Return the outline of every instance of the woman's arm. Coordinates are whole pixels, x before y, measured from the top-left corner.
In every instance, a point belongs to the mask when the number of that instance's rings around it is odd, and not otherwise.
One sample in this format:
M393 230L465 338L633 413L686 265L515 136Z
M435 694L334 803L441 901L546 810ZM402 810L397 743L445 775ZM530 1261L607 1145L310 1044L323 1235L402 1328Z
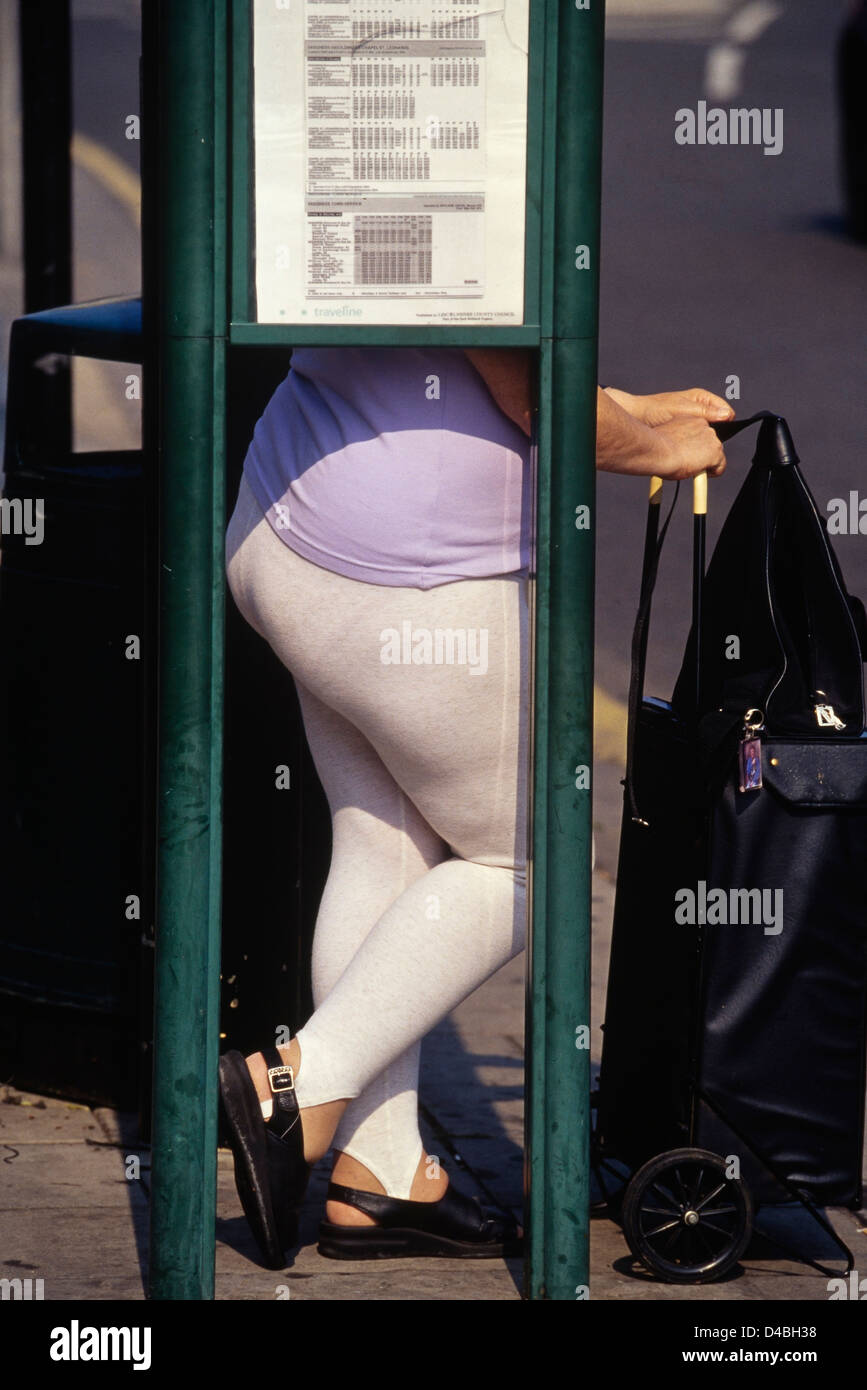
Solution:
M534 404L534 390L532 354L528 349L485 348L481 349L464 349L465 354L484 381L497 406L529 437L531 431L531 420Z
M597 432L596 465L600 470L659 476L672 479L685 478L704 472L716 477L725 469L725 457L721 443L707 421L729 419L734 413L728 403L701 389L640 398L611 388L597 391ZM497 406L529 437L534 403L533 354L527 349L464 349L466 355L484 381Z
M645 395L636 395L611 387L605 387L606 393L628 413L647 425L655 427L668 422L678 415L699 415L710 421L725 421L734 418L735 412L732 406L722 398L702 388L697 388Z

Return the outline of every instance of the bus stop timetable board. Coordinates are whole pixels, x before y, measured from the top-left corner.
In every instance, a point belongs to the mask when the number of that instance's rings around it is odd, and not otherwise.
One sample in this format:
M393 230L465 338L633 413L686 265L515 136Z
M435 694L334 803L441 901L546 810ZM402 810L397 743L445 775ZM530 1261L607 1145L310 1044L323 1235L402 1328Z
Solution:
M522 324L523 316L529 0L485 4L472 0L254 0L253 75L256 285L257 322L425 325Z

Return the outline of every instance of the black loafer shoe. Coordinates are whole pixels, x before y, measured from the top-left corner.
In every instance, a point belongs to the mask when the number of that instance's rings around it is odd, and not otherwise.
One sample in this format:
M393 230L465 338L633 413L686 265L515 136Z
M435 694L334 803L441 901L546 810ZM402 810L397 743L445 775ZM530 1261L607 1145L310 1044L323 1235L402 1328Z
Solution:
M477 1198L465 1196L449 1185L443 1197L434 1202L417 1202L349 1188L330 1183L326 1199L351 1205L375 1219L378 1225L355 1227L323 1221L320 1225L319 1254L331 1258L353 1260L430 1256L453 1258L494 1258L521 1253L521 1241L515 1223L508 1219L486 1216Z
M276 1048L266 1046L261 1052L268 1066L268 1077L273 1100L272 1115L267 1121L262 1117L261 1104L244 1057L235 1050L219 1058L219 1085L233 1154L236 1187L244 1213L268 1267L274 1269L284 1267L284 1251L297 1240L298 1212L312 1168L304 1161L302 1128L292 1069L284 1064Z

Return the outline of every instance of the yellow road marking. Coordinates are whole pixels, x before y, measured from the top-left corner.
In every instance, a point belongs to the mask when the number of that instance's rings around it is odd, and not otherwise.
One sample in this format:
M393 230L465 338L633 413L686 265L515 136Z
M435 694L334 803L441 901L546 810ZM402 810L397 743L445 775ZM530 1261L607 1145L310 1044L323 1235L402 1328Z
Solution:
M136 226L140 226L141 190L140 178L122 161L108 149L79 132L74 132L71 141L71 153L73 161L93 177L124 207Z
M627 706L620 701L609 695L599 687L594 686L594 755L597 760L617 763L625 766L626 752Z

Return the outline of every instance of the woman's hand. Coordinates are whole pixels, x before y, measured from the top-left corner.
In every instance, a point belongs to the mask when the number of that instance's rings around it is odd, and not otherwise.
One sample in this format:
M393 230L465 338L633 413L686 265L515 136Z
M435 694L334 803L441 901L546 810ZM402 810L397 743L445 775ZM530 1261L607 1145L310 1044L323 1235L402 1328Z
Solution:
M646 470L664 479L678 480L690 478L705 472L712 477L720 476L727 465L721 441L705 418L695 415L679 415L652 429L655 447L655 465Z
M609 386L605 391L619 406L636 419L651 427L658 427L680 416L699 416L709 421L720 422L734 418L735 412L731 405L722 398L701 388L645 395L634 395Z
M611 389L597 392L597 431L596 464L599 470L641 475L653 475L674 480L689 478L704 472L717 477L725 470L726 462L722 445L703 412L697 412L695 401L691 411L675 410L660 424L649 426L619 405ZM713 418L730 418L733 412L725 405L725 414ZM699 393L718 401L708 393ZM671 393L678 397L688 393Z

